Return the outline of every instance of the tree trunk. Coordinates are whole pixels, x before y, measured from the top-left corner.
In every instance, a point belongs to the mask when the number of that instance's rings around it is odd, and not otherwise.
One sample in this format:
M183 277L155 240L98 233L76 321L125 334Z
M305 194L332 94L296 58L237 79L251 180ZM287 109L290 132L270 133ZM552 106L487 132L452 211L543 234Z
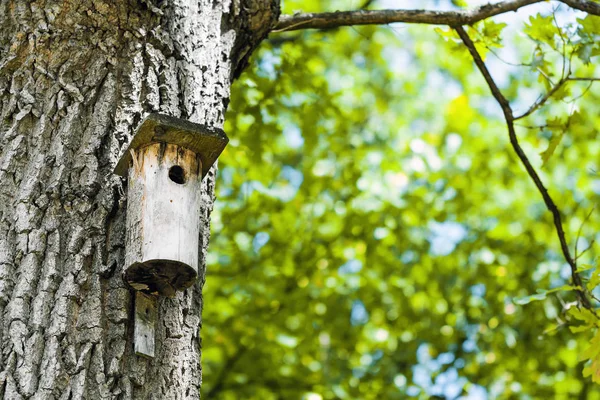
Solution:
M172 298L160 298L156 335L156 358L142 359L133 353L132 293L123 282L121 274L124 253L126 204L124 182L111 173L141 119L149 112L158 112L221 128L232 79L241 72L249 56L278 16L278 0L40 0L36 1L0 0L0 395L6 399L106 399L110 398L163 399L198 398L201 384L200 337L204 261L209 235L209 217L213 202L214 170L204 179L202 196L201 243L198 284Z

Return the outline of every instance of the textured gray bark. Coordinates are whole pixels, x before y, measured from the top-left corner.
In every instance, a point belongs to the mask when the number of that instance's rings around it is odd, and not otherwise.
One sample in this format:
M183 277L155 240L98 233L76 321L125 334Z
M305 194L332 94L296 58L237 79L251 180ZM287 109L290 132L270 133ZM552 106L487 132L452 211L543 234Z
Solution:
M158 112L221 128L228 99L231 80L240 73L249 56L277 18L278 0L38 0L0 0L0 397L7 399L106 399L110 398L161 399L198 398L201 383L200 338L204 257L209 236L209 217L213 201L214 171L207 176L203 185L199 283L172 299L160 299L155 359L147 360L133 355L132 295L121 279L125 237L125 201L122 181L111 173L140 120L149 112Z

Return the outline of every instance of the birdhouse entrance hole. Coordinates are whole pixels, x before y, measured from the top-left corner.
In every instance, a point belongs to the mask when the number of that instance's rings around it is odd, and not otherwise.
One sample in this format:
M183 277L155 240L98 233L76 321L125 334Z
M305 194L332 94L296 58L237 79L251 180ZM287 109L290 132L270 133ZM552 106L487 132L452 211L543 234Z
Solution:
M184 184L186 180L185 179L185 173L184 169L180 166L178 165L174 165L176 166L172 166L169 170L169 176L170 180L177 184Z

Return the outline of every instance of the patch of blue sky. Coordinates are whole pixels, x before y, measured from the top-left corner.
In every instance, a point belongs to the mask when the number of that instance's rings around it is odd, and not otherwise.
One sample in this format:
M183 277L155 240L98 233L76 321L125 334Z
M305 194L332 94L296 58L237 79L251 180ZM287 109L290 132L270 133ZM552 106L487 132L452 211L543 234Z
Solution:
M314 167L313 165L312 171L313 175L318 177L329 176L334 176L336 171L336 165L335 160L329 159L321 159L316 161Z
M227 255L223 254L219 254L218 257L218 261L217 261L220 266L230 265L231 263L231 257Z
M253 249L255 253L258 253L262 247L263 247L268 243L270 239L270 235L266 232L258 232L253 239L252 244Z
M350 259L352 260L349 260L338 268L338 274L342 275L351 274L355 274L361 271L363 267L363 263L359 260L355 259Z
M403 374L399 374L394 377L394 383L399 389L403 389L406 385L408 380L407 379Z
M560 278L551 282L552 286L553 287L557 286L555 287L561 286L567 283L566 281L568 281L571 277L571 275L572 271L570 267L567 263L563 263L559 273L560 277ZM577 254L579 253L574 253Z
M448 368L446 371L440 372L443 365L448 365L455 361L455 355L449 352L440 354L437 359L433 359L430 353L429 344L424 343L419 346L416 356L419 363L412 368L413 374L413 383L418 386L426 393L431 396L432 395L442 396L449 399L455 399L462 393L463 389L469 382L465 377L460 377L456 366Z
M298 107L303 104L308 102L311 98L308 94L300 92L296 92L286 96L282 97L281 100L282 104L286 106L287 107Z
M449 154L453 154L457 152L460 148L462 144L463 140L462 141L462 136L456 133L451 133L446 136L446 140L445 144L446 146L446 150Z
M445 365L450 364L455 360L455 355L452 353L450 352L440 353L439 355L437 359L437 360L441 365Z
M364 170L362 176L358 179L356 184L358 189L362 192L360 196L354 200L353 207L357 200L363 200L359 203L364 203L368 209L373 210L375 204L380 204L380 201L383 200L390 203L397 208L402 208L406 206L406 200L402 197L408 190L410 182L408 176L403 172L398 172L388 171L382 176L381 171L376 169ZM373 155L372 163L376 161L376 155ZM374 204L367 204L371 202Z
M452 221L439 222L431 222L429 225L430 234L428 239L430 242L430 251L433 255L444 256L453 252L457 244L466 238L468 231L462 224Z
M352 375L356 378L361 379L366 373L366 369L363 367L354 367L356 368L352 368Z
M432 358L430 352L429 344L425 343L423 343L418 346L416 354L417 360L420 364L426 364L432 360Z
M418 8L439 11L457 10L461 8L453 4L448 0L421 0L417 1L413 0L378 0L377 3L378 8L382 8L397 9L404 8L409 9L414 8L418 5Z
M384 205L384 204L381 200L371 197L361 196L355 198L351 200L351 205L352 209L356 210L359 212L366 214L368 213L381 211Z
M478 350L478 347L474 339L468 339L464 341L462 345L464 351L468 353L470 353L474 352Z
M291 123L287 123L283 130L283 134L286 142L289 147L293 149L298 149L302 147L304 143L304 139L300 130L299 127Z
M350 319L350 321L353 326L362 325L366 324L369 320L369 314L366 308L363 303L359 300L355 300L352 304Z
M388 229L384 227L378 227L374 230L373 235L373 236L376 240L380 240L386 238L390 233L389 229Z
M488 398L488 394L486 390L483 386L482 386L474 384L468 386L468 393L466 396L460 397L460 400L487 400Z
M271 187L267 187L262 183L258 181L250 181L242 183L240 190L240 194L243 198L247 198L252 195L255 191L267 196L278 199L284 202L291 201L296 195L303 181L303 174L299 171L290 166L283 166L281 173L281 177L287 182L275 184Z
M280 116L271 114L268 107L261 107L260 111L262 119L263 124L267 124L280 121Z
M263 187L262 183L258 181L245 181L240 187L240 194L243 198L247 198L252 195L254 191L258 191L260 192Z
M411 250L407 250L401 255L400 259L403 264L407 264L412 262L416 262L419 258L419 256L417 252Z
M399 76L405 76L410 73L417 76L411 67L414 63L414 54L407 48L398 48L390 46L386 46L382 51L382 56L387 62L389 69L395 74ZM413 40L407 35L398 35L407 40Z
M290 166L285 165L281 171L281 176L291 184L294 188L299 189L303 182L303 173L298 170Z
M366 67L366 61L365 57L361 54L354 54L352 57L352 61L356 66L361 67Z
M431 375L431 371L422 364L418 364L413 367L413 383L419 386L427 391L429 391L428 389L432 387Z
M591 186L592 191L597 195L599 195L600 193L600 179L596 179L592 181Z
M225 167L219 169L219 178L223 181L225 185L230 186L232 185L234 173L235 173L235 169L231 167Z
M472 285L469 289L472 295L478 297L482 298L484 297L486 292L486 288L485 284L474 284L476 285Z
M549 261L544 261L538 264L533 272L532 277L536 282L546 279L546 277L555 275L560 272L563 264L561 261L555 260L547 260Z
M275 52L264 52L260 58L258 73L259 76L267 77L274 80L277 76L277 67L279 67L281 63L281 59L280 55Z
M459 377L458 372L455 368L450 368L446 371L442 372L436 376L433 387L429 390L429 394L434 395L442 396L447 399L456 399L462 392L464 387L469 381L464 377Z
M345 73L337 69L329 69L326 73L326 77L328 81L329 85L329 93L339 93L342 99L342 103L344 99L348 104L352 104L356 98L348 92L356 85L355 78L353 75Z
M372 353L373 364L374 363L380 360L384 357L384 352L381 350L379 349Z
M445 98L450 99L455 98L462 94L463 89L459 83L451 78L448 74L442 71L434 69L427 75L426 90L436 91Z

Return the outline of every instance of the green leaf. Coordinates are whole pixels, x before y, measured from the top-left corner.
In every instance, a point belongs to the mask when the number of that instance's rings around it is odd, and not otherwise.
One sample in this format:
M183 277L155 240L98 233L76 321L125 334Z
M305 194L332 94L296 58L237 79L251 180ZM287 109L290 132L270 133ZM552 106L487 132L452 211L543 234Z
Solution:
M553 155L554 154L556 149L560 143L564 135L564 131L560 133L555 133L553 134L548 146L547 149L540 153L540 155L542 159L542 167L546 166L546 165L549 160Z
M588 325L581 325L577 326L569 326L570 331L573 333L578 333L587 331L591 329L592 329L592 327Z
M502 31L507 25L506 23L497 23L490 19L488 19L483 22L483 26L482 33L485 37L485 39L490 41L494 43L498 43L501 39L501 35Z
M582 361L591 360L592 362L587 373L587 376L592 375L594 382L600 382L596 379L600 379L600 357L599 359L600 351L600 330L596 330L595 334L589 343L589 345L579 356L579 360ZM586 376L586 373L583 374Z
M590 310L583 308L571 307L568 312L569 315L580 321L584 322L590 326L594 326L598 321L596 317Z
M540 13L534 16L530 16L528 25L527 23L524 31L530 38L539 43L543 43L549 45L552 49L556 48L555 37L559 32L554 24L553 15L542 16Z
M598 271L594 271L594 272L591 276L587 286L590 291L596 288L600 283L600 272Z
M592 269L596 268L596 266L595 265L587 264L580 264L582 265L578 266L577 271L579 273L591 270Z
M512 299L515 304L522 305L528 304L533 301L538 301L546 299L547 295L547 293L545 292L544 292L536 294L522 297L517 297Z

